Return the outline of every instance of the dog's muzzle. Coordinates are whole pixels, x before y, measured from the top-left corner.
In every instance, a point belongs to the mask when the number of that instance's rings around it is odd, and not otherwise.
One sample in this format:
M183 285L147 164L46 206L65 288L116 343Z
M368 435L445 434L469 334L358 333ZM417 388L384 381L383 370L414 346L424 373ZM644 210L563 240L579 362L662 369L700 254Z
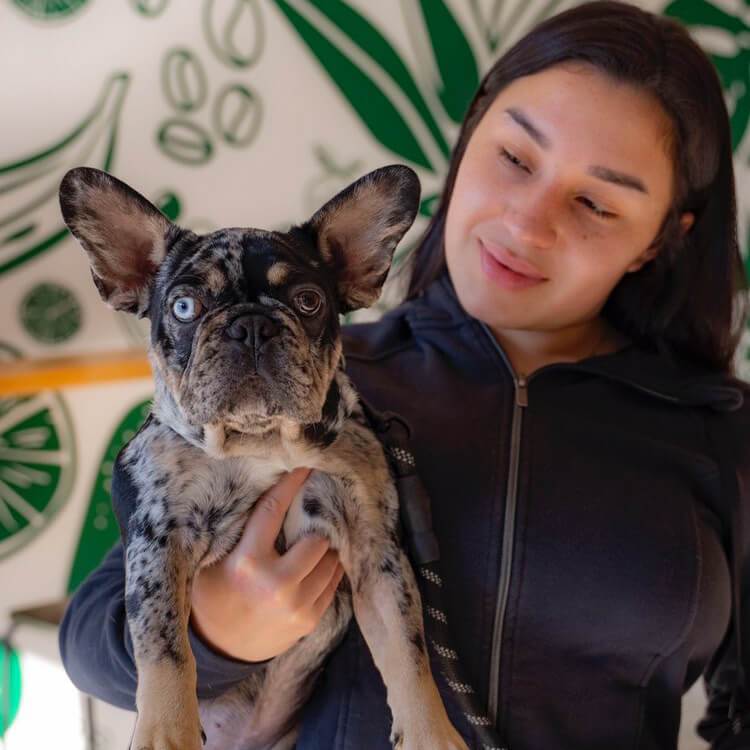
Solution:
M279 325L265 314L256 313L254 314L244 314L237 317L228 325L225 331L228 338L245 348L252 356L254 361L258 361L258 356L265 345L279 333Z

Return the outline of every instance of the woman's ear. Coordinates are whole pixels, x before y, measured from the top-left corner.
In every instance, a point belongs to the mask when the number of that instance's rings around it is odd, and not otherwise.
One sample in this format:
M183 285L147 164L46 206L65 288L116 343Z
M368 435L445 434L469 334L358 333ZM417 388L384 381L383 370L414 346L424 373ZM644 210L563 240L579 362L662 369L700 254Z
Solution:
M680 225L683 234L687 233L692 227L694 223L695 219L695 215L690 212L686 212L681 215L680 220Z
M658 242L651 245L638 256L626 269L626 273L633 273L639 270L648 262L658 255L661 250L662 246L661 242Z

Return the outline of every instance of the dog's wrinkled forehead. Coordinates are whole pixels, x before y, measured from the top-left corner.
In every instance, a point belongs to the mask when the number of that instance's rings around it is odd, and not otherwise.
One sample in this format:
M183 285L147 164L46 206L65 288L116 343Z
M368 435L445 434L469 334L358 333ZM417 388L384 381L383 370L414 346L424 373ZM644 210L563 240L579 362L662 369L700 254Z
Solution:
M321 262L317 247L305 232L295 229L287 233L232 228L220 230L201 237L194 237L170 254L160 273L158 286L163 290L177 283L187 283L205 288L212 296L229 301L231 297L242 301L262 303L265 297L276 298L281 290L298 283L311 282L329 292L333 290L333 281Z

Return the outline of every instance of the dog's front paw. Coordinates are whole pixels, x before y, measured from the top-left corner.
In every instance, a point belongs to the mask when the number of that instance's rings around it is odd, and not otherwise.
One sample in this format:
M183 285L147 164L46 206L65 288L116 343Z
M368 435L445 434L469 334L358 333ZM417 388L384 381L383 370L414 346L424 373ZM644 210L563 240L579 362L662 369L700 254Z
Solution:
M163 723L148 725L143 721L138 720L136 726L129 750L202 750L206 740L206 736L200 724L192 727L192 722L180 723L169 725Z

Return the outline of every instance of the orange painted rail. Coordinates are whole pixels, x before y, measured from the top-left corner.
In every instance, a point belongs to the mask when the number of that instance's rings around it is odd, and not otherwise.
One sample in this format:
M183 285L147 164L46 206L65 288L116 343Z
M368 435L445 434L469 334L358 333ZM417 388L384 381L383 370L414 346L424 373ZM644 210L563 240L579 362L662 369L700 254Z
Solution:
M140 348L120 351L90 354L77 356L43 359L24 359L12 360L0 363L0 397L24 395L47 389L57 389L98 384L147 377L151 376L151 369L145 351Z

